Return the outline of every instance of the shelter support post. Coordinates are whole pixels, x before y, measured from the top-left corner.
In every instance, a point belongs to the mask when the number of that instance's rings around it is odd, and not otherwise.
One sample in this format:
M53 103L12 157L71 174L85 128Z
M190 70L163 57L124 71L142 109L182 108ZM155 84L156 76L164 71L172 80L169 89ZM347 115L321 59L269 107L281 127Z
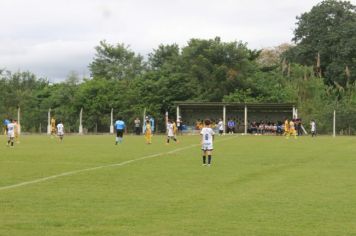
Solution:
M244 112L244 132L245 136L247 134L248 122L248 112L247 105L245 105Z

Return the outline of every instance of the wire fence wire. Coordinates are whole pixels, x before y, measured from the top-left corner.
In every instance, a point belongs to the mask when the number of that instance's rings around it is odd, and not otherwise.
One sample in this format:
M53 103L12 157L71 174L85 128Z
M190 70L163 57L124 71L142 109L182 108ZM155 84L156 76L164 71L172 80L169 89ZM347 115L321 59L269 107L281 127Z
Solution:
M336 135L356 135L356 107L347 109L343 109L343 107L339 107L335 109L321 109L318 111L300 113L300 118L305 129L309 134L311 127L310 123L313 119L316 123L317 133L321 135L333 135L334 131ZM33 120L33 115L22 111L20 121L21 119L21 131L24 133L40 133L44 134L47 133L48 119L47 112L43 112L36 120ZM89 128L85 125L89 119L92 123L93 118L85 116L84 112L83 121L83 127L84 133L110 133L110 114L97 119L93 127ZM79 133L79 111L78 115L68 114L69 118L61 114L61 119L65 126L65 131L68 133ZM158 133L165 133L165 126L164 113L162 116L155 119L156 121L155 127ZM127 133L133 133L135 129L134 119L138 116L133 116L125 119L127 126ZM239 126L238 132L243 133L244 122L242 121L236 125ZM333 126L334 115L335 110L335 131ZM17 118L17 112L14 112L13 120ZM189 130L194 130L195 128L190 124ZM183 125L187 125L182 116ZM4 115L2 120L7 119ZM5 130L4 125L1 129ZM32 117L31 120L27 117ZM140 124L143 124L142 119ZM173 117L176 115L172 113Z

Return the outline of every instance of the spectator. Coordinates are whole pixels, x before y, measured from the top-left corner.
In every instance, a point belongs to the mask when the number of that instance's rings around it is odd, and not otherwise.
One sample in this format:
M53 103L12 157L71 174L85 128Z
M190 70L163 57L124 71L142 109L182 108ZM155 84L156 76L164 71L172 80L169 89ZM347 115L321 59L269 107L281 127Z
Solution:
M140 119L138 117L134 120L135 130L136 135L140 135L141 131L140 127L141 125Z
M297 125L296 125L298 136L302 136L303 135L302 124L302 120L301 119L297 119Z
M221 136L223 134L224 130L224 124L222 120L223 119L219 119L218 125L219 135Z
M233 134L235 131L235 121L231 119L229 119L228 124L228 133Z

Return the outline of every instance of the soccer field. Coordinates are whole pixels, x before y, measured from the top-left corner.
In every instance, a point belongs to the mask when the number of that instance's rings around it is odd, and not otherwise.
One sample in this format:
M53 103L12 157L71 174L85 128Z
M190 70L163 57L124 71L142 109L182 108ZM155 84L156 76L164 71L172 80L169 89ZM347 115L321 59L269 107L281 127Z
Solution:
M1 135L0 158L0 236L44 235L49 236L58 235L178 235L334 235L356 235L356 137L318 137L314 139L307 137L286 140L282 137L250 136L228 136L216 137L214 146L213 165L209 167L202 167L198 136L182 136L179 144L165 145L165 136L153 136L153 145L146 145L143 137L126 136L122 145L114 146L114 136L67 136L63 143L45 136L22 136L20 144L12 148L5 147L5 137Z

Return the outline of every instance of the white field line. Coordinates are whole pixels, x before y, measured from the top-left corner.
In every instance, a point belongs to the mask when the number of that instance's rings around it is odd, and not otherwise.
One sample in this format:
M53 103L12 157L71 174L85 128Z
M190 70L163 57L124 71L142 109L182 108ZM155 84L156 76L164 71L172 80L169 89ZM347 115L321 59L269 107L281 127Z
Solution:
M50 176L32 180L23 182L16 184L0 187L0 191L17 188L20 187L30 185L47 181L61 177L69 176L81 173L86 172L92 171L105 168L123 166L131 163L136 162L143 160L160 156L167 154L173 154L173 153L192 148L193 147L199 146L201 144L195 144L173 150L171 151L165 152L144 156L139 158L126 161L118 163L116 163L105 165L94 167L83 169L66 172L55 175ZM231 137L216 141L217 142L225 141L233 138L237 136L233 136Z

